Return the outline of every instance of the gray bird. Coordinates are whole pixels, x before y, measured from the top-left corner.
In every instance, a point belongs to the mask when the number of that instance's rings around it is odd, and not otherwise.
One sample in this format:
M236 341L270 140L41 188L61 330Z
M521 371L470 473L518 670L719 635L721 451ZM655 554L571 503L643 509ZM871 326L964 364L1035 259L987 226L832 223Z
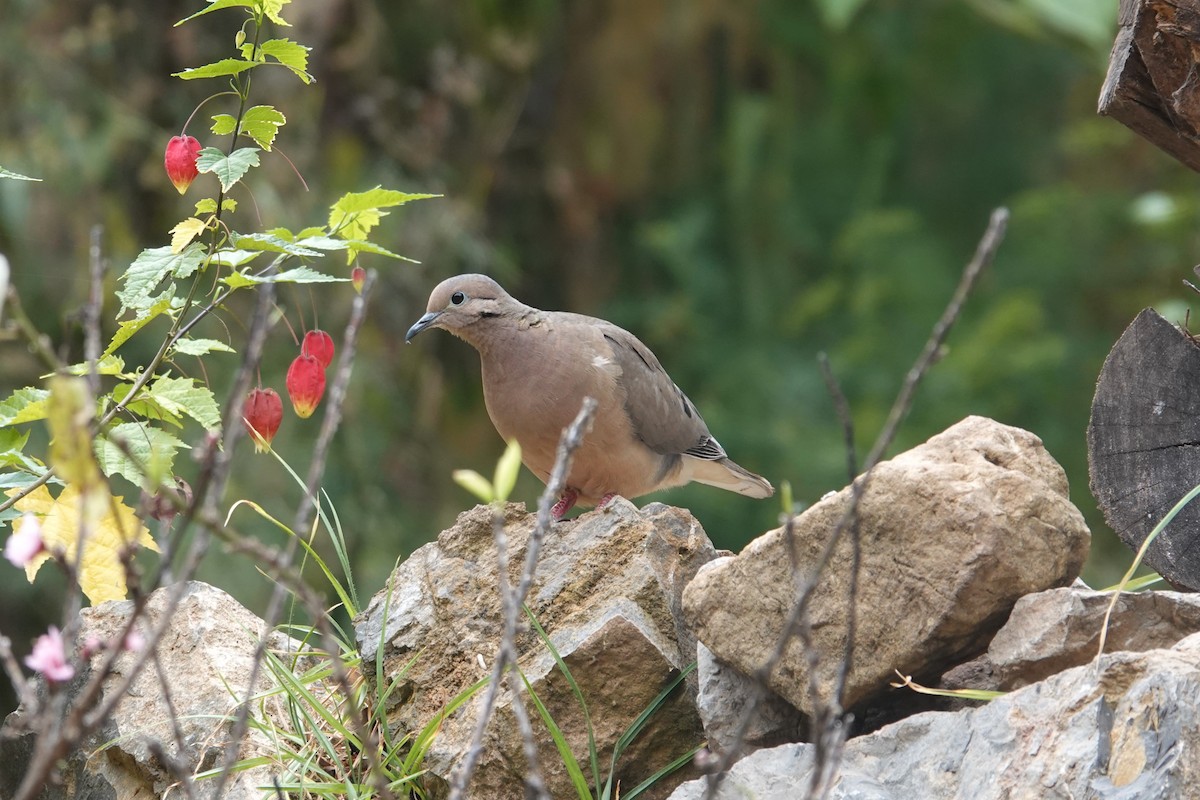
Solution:
M496 430L506 440L516 439L521 447L523 463L544 482L548 482L562 431L574 420L586 395L598 400L592 429L576 452L563 495L552 511L558 520L576 503L601 506L615 495L631 498L696 481L758 499L773 495L771 483L733 462L712 435L695 407L669 377L654 354L632 334L604 320L573 313L537 310L513 298L494 280L478 273L447 278L432 291L425 314L406 332L406 343L428 327L442 328L473 346L480 354L485 405Z

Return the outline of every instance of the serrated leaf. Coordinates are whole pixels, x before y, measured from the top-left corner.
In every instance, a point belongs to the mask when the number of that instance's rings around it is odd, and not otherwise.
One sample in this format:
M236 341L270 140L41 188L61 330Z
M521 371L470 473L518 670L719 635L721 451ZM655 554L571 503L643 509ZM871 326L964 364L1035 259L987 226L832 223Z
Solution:
M46 415L46 402L49 397L49 390L27 387L17 390L0 404L0 427L4 427L44 419Z
M189 80L236 75L259 65L255 63L241 59L228 58L198 67L186 69L180 72L172 73L172 77L177 77L183 80Z
M318 226L316 227L308 227L303 229L295 235L294 239L300 239L315 236L322 236L326 235L326 229Z
M217 252L211 259L212 263L233 268L237 268L259 256L262 251L254 251L236 249L232 250L222 250Z
M281 11L283 6L291 2L291 0L260 0L262 11L272 22L278 25L290 28L290 24L281 17Z
M105 354L95 364L96 375L117 376L124 373L125 366L123 358L109 354ZM86 362L82 362L66 367L65 372L71 375L82 376L90 374L92 366ZM43 375L42 378L48 378L50 375Z
M195 217L190 217L180 222L171 229L171 249L173 253L180 253L192 240L207 228L205 222Z
M147 483L146 470L159 477L171 474L175 457L180 449L191 449L184 442L168 432L143 422L130 422L113 426L106 435L96 441L95 458L107 476L121 475L136 485L144 487Z
M166 409L148 397L144 391L140 393L137 400L125 401L133 387L133 383L119 385L112 390L112 399L117 403L124 403L124 407L129 414L136 415L148 420L163 421L181 429L184 423L180 416Z
M238 204L236 199L226 197L222 200L221 207L223 211L235 212L237 208Z
M160 377L149 386L148 396L168 410L180 415L188 416L200 423L207 431L215 431L220 429L221 413L213 394L208 387L196 384L194 379L184 378Z
M270 276L268 280L277 283L296 283L300 284L330 282L347 282L349 278L341 278L319 272L308 267L301 266L282 272L274 276Z
M213 124L210 129L214 135L228 135L232 133L236 126L236 119L231 115L222 113L212 116Z
M233 288L240 288L267 283L291 283L302 284L332 282L347 282L349 278L341 278L319 272L308 267L303 266L281 272L275 275L259 276L253 276L242 273L234 273L220 280Z
M248 109L243 116L241 133L250 137L264 150L270 151L279 129L286 121L285 116L272 106L259 105Z
M386 213L379 209L398 206L414 200L434 198L441 195L407 193L394 190L387 190L379 186L366 192L348 193L333 204L329 219L329 232L347 239L363 240Z
M295 243L300 246L325 251L339 251L348 249L349 245L347 241L322 235L308 236L301 239L297 239Z
M185 338L177 341L174 347L175 354L195 356L202 356L212 352L225 352L232 353L236 352L233 348L221 341L212 339L191 339Z
M119 322L117 331L102 356L108 356L115 352L119 347L136 333L160 315L171 309L173 297L173 289L160 297L160 299L142 313L137 319Z
M260 0L212 0L209 6L175 23L175 28L191 20L217 10L234 7L240 7L253 8L259 4Z
M289 229L282 227L275 227L264 232L268 235L276 237L289 243L294 243L297 237Z
M41 182L43 179L36 178L13 172L2 167L0 167L0 178L37 182Z
M14 505L19 512L30 512L40 517L42 538L48 550L61 552L68 563L75 564L75 572L81 589L93 605L107 601L125 599L127 592L123 555L126 548L142 546L157 552L159 548L132 509L123 503L123 498L113 496L106 490L101 490L98 503L83 497L76 486L67 486L56 499L42 485ZM41 553L26 566L27 579L32 582L39 569L50 557L49 553ZM89 513L92 508L104 509L96 514ZM8 490L10 496L20 490ZM14 527L23 523L19 520L13 523Z
M130 266L122 277L125 287L116 293L122 304L120 317L126 309L144 310L152 307L162 299L158 297L151 298L151 292L169 275L179 278L186 278L198 269L204 261L205 251L199 244L192 244L179 253L174 253L169 246L143 250Z
M362 240L346 240L347 248L353 253L364 252L383 256L413 263L422 263L414 259L395 253L371 242Z
M232 243L239 248L249 250L255 250L285 254L300 257L319 257L324 254L319 251L302 247L273 235L264 233L259 233L243 235L234 233L230 236Z
M308 84L312 81L312 77L307 71L308 52L312 49L287 39L273 39L262 43L259 48L259 52L274 59L294 73L303 83Z
M205 198L197 201L195 208L195 212L197 216L215 213L217 206L215 198Z
M198 172L215 174L221 184L223 191L228 191L251 168L259 165L258 148L248 147L236 149L227 156L214 146L201 149L196 164Z
M239 289L257 285L264 282L263 281L241 272L234 272L221 278L220 282L228 286L232 289Z

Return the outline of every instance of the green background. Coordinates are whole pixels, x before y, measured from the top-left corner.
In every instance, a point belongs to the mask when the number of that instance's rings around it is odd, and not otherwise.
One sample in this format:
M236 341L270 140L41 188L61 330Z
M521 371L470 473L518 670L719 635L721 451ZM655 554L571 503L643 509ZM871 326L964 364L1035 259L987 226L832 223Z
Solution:
M236 197L240 228L321 224L338 195L377 186L445 195L399 209L382 223L379 243L422 264L365 260L381 272L325 483L347 533L360 590L367 596L382 585L393 563L436 535L474 501L449 478L456 467L489 473L502 448L482 406L477 359L469 347L437 331L404 346L403 335L440 279L459 272L486 271L531 305L601 315L633 331L653 349L735 459L810 503L847 482L842 435L816 362L826 352L852 406L861 454L866 451L996 205L1013 211L1008 236L924 386L891 454L914 445L972 413L1034 431L1063 466L1095 536L1085 577L1096 586L1113 583L1132 558L1103 523L1087 487L1085 431L1095 379L1108 349L1139 310L1151 303L1178 322L1191 298L1180 283L1197 259L1195 175L1094 109L1115 30L1116 2L954 2L598 0L594 2L299 2L285 8L291 38L312 46L310 88L283 70L258 70L251 102L274 104L289 117L276 146L293 164L269 154ZM0 43L0 165L43 182L0 181L0 245L28 311L68 360L81 359L80 311L86 300L89 235L99 225L110 274L104 333L115 330L114 280L142 248L166 244L169 230L213 187L206 175L181 199L162 172L162 149L217 82L182 83L169 73L230 55L241 12L223 11L174 29L199 3L2 0ZM735 549L776 524L782 507L699 486L652 498L691 508L717 545ZM59 613L62 582L47 568L32 588L6 564L0 566L0 628L20 650ZM275 464L242 440L223 507L247 497L290 520L300 493ZM347 283L281 291L279 306L296 329L318 325L340 338L353 292ZM212 547L199 574L260 611L271 586L247 560ZM0 344L0 391L35 384L43 369L8 330ZM287 411L275 445L300 473L306 469L321 414L303 422ZM261 381L280 390L297 345L282 325L269 341ZM225 399L236 357L220 354L184 367ZM246 307L234 306L204 333L240 345ZM121 349L128 366L147 362L156 345L153 327ZM216 99L187 128L205 144L225 145L206 131L209 115L232 110ZM524 473L516 496L533 504L541 485ZM274 542L279 534L246 516L238 522ZM185 454L176 466L185 476L196 467Z

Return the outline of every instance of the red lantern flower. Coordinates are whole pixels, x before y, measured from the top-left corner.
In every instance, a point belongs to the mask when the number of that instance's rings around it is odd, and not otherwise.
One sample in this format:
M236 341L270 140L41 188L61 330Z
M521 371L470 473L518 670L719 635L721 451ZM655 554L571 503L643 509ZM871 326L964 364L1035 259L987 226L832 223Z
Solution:
M355 266L351 272L351 281L357 293L361 294L366 278L366 270L360 266Z
M334 344L329 334L321 330L313 330L306 333L301 346L301 353L310 355L317 359L323 369L328 367L332 362L334 355Z
M201 148L199 141L191 136L175 136L170 139L166 148L164 163L168 176L181 195L185 193L190 184L199 174L197 167L197 158Z
M256 388L248 394L243 413L243 422L255 444L256 452L265 452L280 427L282 417L282 402L276 390Z
M312 355L302 352L290 365L286 379L287 390L295 411L300 418L307 418L311 416L322 398L325 387L324 369L319 361Z

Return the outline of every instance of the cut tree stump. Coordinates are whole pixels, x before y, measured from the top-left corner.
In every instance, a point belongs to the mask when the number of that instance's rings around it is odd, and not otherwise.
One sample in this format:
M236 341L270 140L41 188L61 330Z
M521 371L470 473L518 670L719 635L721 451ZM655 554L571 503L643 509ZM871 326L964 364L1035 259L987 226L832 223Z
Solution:
M1087 434L1091 490L1110 525L1130 548L1137 550L1157 524L1185 494L1200 482L1200 349L1188 334L1150 309L1144 309L1128 327L1108 355L1098 380ZM1177 587L1200 591L1200 498L1186 506L1152 543L1143 562Z
M1200 171L1200 70L1197 65L1200 48L1200 0L1121 0L1119 8L1119 30L1110 58L1108 73L1100 95L1098 112L1117 120L1194 170Z

